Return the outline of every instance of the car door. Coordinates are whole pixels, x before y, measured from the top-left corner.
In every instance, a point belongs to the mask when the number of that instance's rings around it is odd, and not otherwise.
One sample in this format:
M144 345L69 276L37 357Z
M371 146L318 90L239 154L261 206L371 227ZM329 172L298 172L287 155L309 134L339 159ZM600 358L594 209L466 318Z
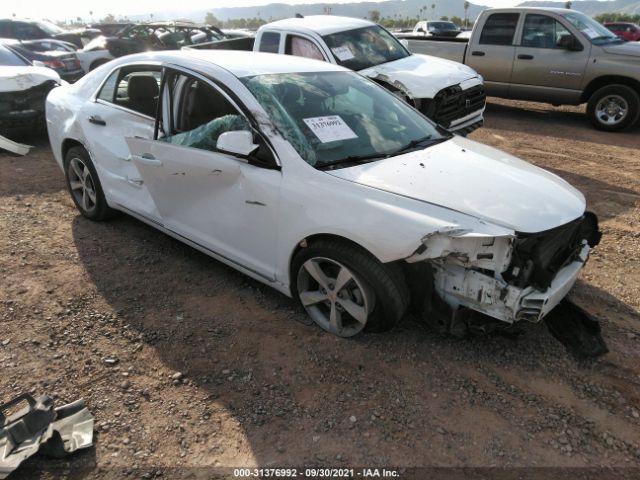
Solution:
M264 165L259 166L243 158L216 150L216 139L225 131L245 130L252 131L258 141L261 135L254 131L234 100L207 79L196 73L167 69L162 95L163 109L162 123L157 129L166 135L157 140L128 137L127 141L133 159L158 208L165 228L225 260L268 280L275 279L276 252L281 176L273 154L265 142L260 145L260 156L267 159Z
M520 17L520 13L507 12L503 13L494 13L487 16L485 23L481 27L479 39L473 38L468 48L466 63L484 77L487 94L504 97L508 96L516 48L514 44L515 37Z
M579 101L584 81L584 74L590 53L589 44L585 45L560 21L546 14L528 13L525 17L519 46L517 47L512 78L512 97L543 101L551 103L570 103Z
M122 209L138 213L151 220L159 222L161 217L137 168L131 159L125 137L130 136L149 139L153 138L161 69L159 65L134 65L115 69L101 86L92 102L85 103L79 117L83 132L109 202Z

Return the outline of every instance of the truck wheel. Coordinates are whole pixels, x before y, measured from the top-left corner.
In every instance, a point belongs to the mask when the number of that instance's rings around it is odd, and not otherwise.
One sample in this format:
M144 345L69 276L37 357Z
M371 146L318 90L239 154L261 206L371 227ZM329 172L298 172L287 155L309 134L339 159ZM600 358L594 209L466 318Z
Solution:
M606 131L618 131L634 124L640 115L640 98L636 92L631 88L625 85L610 85L601 88L594 93L590 98L587 107L587 115L594 126L598 129Z
M322 329L341 337L351 337L363 331L381 331L390 329L403 317L409 305L409 293L403 278L392 266L382 264L364 250L350 244L333 240L326 240L313 243L299 251L295 256L292 263L292 293L300 302L309 315Z

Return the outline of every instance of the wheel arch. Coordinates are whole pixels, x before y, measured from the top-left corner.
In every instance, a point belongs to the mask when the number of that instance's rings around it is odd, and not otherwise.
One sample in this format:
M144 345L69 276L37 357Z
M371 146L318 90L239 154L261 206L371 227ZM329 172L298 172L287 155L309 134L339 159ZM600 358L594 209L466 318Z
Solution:
M74 147L78 146L83 148L88 151L82 142L81 142L76 139L70 138L66 138L61 145L61 155L62 163L64 164L66 156L69 150Z
M289 284L288 289L291 295L293 295L292 284L295 280L295 272L292 271L293 267L293 260L299 251L316 242L324 240L330 240L342 242L348 244L365 252L370 255L381 263L383 263L380 258L360 243L344 236L338 234L326 233L315 233L307 236L297 242L295 246L289 254L288 263Z
M589 101L590 97L600 88L610 85L619 84L628 86L631 88L640 96L640 81L625 76L611 75L607 75L598 77L590 82L584 90L581 99L582 103Z

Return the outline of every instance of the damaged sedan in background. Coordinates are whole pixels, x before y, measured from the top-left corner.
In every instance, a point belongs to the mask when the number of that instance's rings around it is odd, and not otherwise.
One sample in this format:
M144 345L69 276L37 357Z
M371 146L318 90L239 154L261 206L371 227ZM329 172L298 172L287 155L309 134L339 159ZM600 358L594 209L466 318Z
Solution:
M29 61L12 50L0 44L0 147L18 154L23 155L28 152L28 147L11 141L6 137L28 129L43 129L45 124L44 118L45 100L48 93L55 87L61 84L60 76L50 68L33 66Z
M585 197L558 176L498 150L447 132L383 87L338 65L294 57L285 62L274 62L272 54L192 50L180 52L147 53L114 60L75 83L54 90L47 99L47 124L54 154L65 176L71 197L84 217L101 221L119 209L297 300L322 329L342 337L391 328L411 310L442 332L461 335L469 331L509 327L519 321L539 322L561 303L573 285L600 236L596 216L586 211ZM567 336L586 337L591 356L607 352L595 326L574 322ZM555 337L566 341L567 329ZM552 333L564 330L555 324Z

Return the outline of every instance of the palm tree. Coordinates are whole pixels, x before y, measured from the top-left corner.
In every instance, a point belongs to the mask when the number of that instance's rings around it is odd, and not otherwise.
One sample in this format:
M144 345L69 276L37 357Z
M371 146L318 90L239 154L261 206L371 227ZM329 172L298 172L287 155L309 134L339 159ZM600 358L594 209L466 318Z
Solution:
M571 9L572 3L571 1L566 1L565 6L566 9Z
M435 13L436 5L434 2L431 6L432 12L431 18L434 19L435 19Z
M468 10L470 6L470 2L465 0L464 5L465 18L464 20L465 28L468 27Z

